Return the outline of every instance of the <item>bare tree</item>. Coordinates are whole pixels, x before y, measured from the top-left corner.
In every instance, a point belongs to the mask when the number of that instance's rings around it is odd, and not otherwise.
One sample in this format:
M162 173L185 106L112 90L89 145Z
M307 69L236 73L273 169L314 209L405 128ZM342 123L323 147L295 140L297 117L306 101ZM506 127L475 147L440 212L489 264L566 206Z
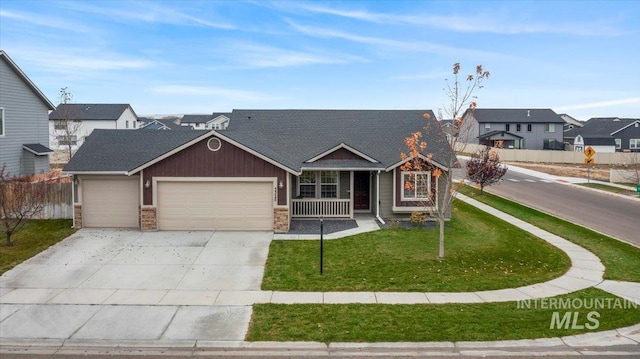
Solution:
M451 133L448 139L444 134L435 139L436 143L429 144L423 141L423 131L416 131L405 139L406 152L401 154L401 159L406 161L400 169L409 174L404 180L404 189L420 199L422 207L436 219L439 225L439 257L444 259L445 253L444 241L445 227L445 221L450 217L453 203L460 183L453 180L454 169L460 166L455 155L448 155L451 151L442 151L443 147L459 152L465 150L458 145L460 133L464 128L464 111L476 109L475 95L476 91L482 88L482 84L491 74L480 65L476 66L475 73L466 76L463 81L460 77L460 63L454 63L453 68L453 81L446 80L448 84L444 90L450 101L448 105L444 105L444 110L458 130ZM431 126L439 126L435 119L431 119L429 114L424 114L427 124L423 129L424 133L430 133L435 129ZM435 154L438 162L432 161Z
M479 186L481 195L483 193L484 187L490 186L500 181L507 171L507 167L500 162L498 151L489 147L485 146L484 147L472 155L466 166L467 174L468 178Z
M623 164L624 172L623 178L628 181L635 184L640 184L640 152L632 152L623 154L625 159Z
M32 182L33 178L29 176L25 177L20 177L14 176L5 171L5 165L0 170L0 222L6 235L6 246L12 246L11 236L21 228L25 224L28 219L32 218L41 212L44 208L46 204L46 180Z
M57 148L63 147L66 161L69 161L73 155L79 139L83 134L82 123L73 112L73 108L67 104L72 103L73 95L69 92L67 87L60 88L59 97L59 104L56 110L57 115L54 121L52 137L53 141Z

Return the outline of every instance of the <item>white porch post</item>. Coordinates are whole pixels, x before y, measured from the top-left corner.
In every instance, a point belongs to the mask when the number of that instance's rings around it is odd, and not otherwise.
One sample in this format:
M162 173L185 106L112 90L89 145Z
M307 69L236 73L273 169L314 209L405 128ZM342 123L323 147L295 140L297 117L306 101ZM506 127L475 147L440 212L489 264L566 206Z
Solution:
M353 218L354 216L354 171L352 171L354 170L350 171L350 191L349 189L350 199L349 203L350 207L350 218Z

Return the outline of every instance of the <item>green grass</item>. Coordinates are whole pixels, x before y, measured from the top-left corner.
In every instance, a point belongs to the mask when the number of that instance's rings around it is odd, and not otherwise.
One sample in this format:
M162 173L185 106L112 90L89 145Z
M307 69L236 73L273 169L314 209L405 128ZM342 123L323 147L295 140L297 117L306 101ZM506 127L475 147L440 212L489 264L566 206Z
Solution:
M630 190L622 188L612 186L599 183L580 183L576 185L585 187L597 189L606 191L614 193L629 195L635 195L638 193L634 190Z
M530 223L536 226L586 248L600 258L605 267L605 279L640 282L640 249L628 244L578 225L566 221L514 202L485 192L483 195L479 195L479 190L462 185L459 189L460 193L470 196L477 200Z
M6 235L4 232L0 233L0 275L12 268L72 234L77 230L71 228L72 224L72 220L29 220L22 229L12 235L12 246L6 246Z
M291 305L261 304L254 306L252 322L246 339L250 341L312 341L328 343L333 342L412 342L435 341L481 341L544 338L572 335L593 331L611 330L640 323L640 308L575 309L571 308L559 310L561 318L568 311L579 311L577 324L596 324L586 319L589 312L598 311L598 329L550 329L552 313L559 309L533 309L533 301L530 309L518 308L518 302L504 303L397 305L361 304L330 305L308 304ZM612 295L594 288L583 290L556 298L590 300L590 298L618 298Z
M478 291L522 286L546 281L559 276L568 270L570 261L566 254L536 237L467 204L457 200L455 204L453 218L447 225L445 240L445 259L438 259L438 229L385 229L336 240L324 241L324 275L319 275L319 241L272 241L267 262L262 286L263 290L301 291L391 291L414 292L439 291Z

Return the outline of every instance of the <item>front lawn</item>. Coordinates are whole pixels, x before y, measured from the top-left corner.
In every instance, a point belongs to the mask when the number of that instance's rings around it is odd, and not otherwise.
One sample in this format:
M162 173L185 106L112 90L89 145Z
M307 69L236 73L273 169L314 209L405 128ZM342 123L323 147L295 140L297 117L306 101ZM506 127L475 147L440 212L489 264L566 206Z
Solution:
M534 236L465 203L456 201L453 219L447 225L445 237L445 260L438 259L438 229L385 229L336 240L324 241L324 275L319 275L319 241L294 241L278 240L272 241L266 266L262 289L286 291L390 291L413 292L448 291L460 292L498 289L523 286L546 281L560 276L570 268L570 261L566 254Z
M72 220L64 219L58 220L29 220L22 229L12 235L12 246L6 246L6 235L4 232L0 233L0 275L26 260L48 248L52 245L73 234L76 230L72 228Z
M632 196L637 195L637 192L635 190L627 189L622 188L608 185L599 183L579 183L575 185L591 188L602 190L614 193L622 194Z
M430 304L408 305L353 304L338 305L302 304L295 305L259 304L254 306L252 321L247 337L248 341L312 341L328 343L335 342L415 342L438 341L484 341L557 337L626 327L640 322L640 308L615 296L593 288L555 297L559 299L570 299L573 304L568 307L551 307L541 308L543 302L537 301L538 309L534 308L535 302L530 302L530 307L523 307L524 303L513 302L472 304ZM618 308L611 304L598 309L573 308L581 303L588 304L597 299L616 301L627 307ZM569 312L579 312L574 323L574 313L569 323L565 323L561 329L550 329L553 315L557 310L560 320ZM591 320L587 319L589 312L598 312L590 316ZM571 328L575 322L576 329Z
M640 248L638 248L587 228L571 223L528 207L486 192L480 196L478 190L467 186L461 186L458 191L479 201L566 239L587 249L599 257L605 267L605 279L640 282Z

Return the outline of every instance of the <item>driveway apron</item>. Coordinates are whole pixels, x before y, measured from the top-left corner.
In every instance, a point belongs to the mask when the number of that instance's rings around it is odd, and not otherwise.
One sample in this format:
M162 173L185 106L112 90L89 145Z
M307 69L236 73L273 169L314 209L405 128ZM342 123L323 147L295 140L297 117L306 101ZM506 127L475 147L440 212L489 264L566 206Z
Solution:
M73 235L4 274L0 279L0 341L65 340L123 341L138 340L181 340L234 341L243 340L251 317L251 306L240 300L230 302L229 298L246 295L259 291L269 247L273 232L142 232L134 230L110 229L82 229Z

